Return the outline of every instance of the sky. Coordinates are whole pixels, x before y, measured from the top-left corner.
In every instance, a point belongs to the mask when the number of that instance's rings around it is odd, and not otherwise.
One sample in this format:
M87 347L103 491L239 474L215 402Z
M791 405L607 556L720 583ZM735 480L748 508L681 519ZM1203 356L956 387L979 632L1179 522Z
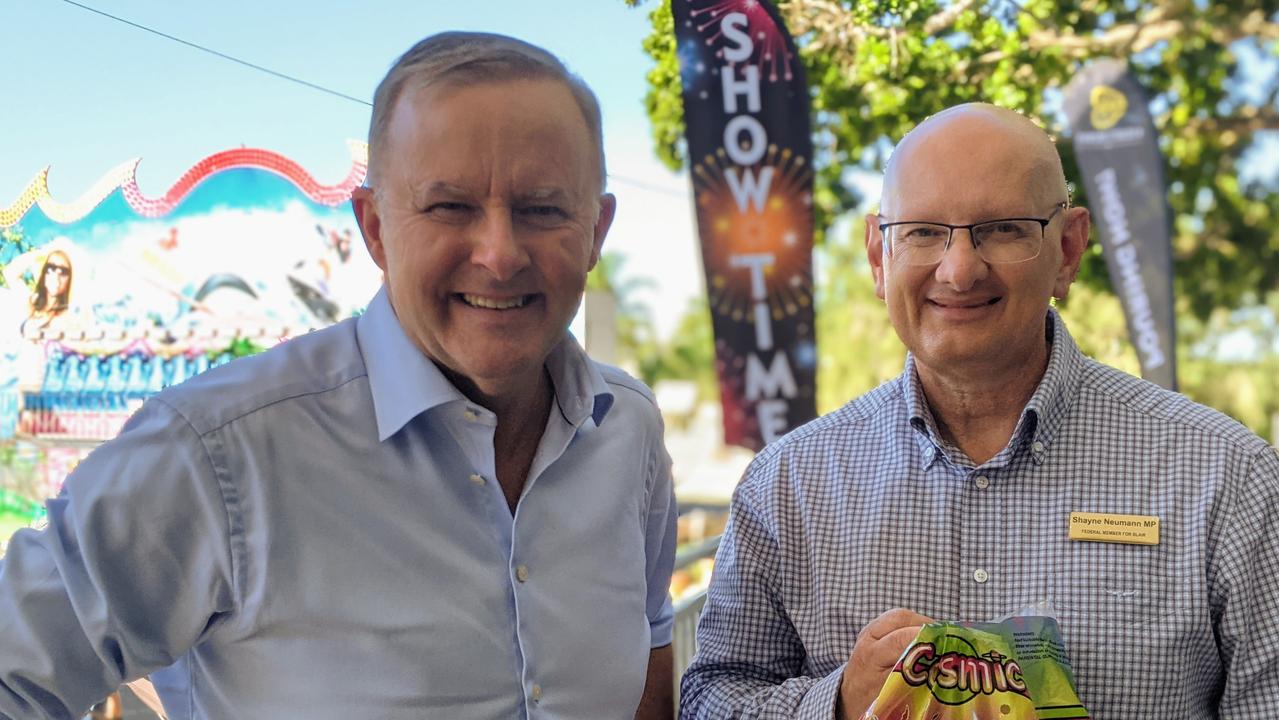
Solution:
M655 0L630 9L620 0L472 0L468 2L380 0L358 3L329 0L222 0L216 4L164 0L75 0L83 5L354 98L347 99L293 83L99 15L64 0L0 1L0 28L5 28L3 108L0 112L0 207L8 207L41 169L49 165L49 191L58 201L71 203L120 162L141 157L137 180L144 195L161 196L192 164L219 151L246 146L276 151L297 162L321 183L334 185L346 175L352 161L345 140L366 140L370 107L373 91L393 61L418 39L442 30L481 30L514 35L554 51L596 91L602 105L610 190L618 196L618 214L604 249L625 255L624 276L651 280L635 289L635 299L651 307L660 337L669 337L690 299L705 292L687 174L670 172L655 159L643 102L651 61L641 49Z

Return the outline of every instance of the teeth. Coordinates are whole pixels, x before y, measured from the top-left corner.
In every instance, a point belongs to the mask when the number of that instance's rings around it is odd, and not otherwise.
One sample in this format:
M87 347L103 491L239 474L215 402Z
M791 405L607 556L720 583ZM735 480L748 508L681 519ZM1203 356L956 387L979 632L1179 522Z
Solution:
M462 294L462 299L469 305L480 308L501 310L522 307L529 302L530 296L520 296L515 298L503 299L498 299L475 295L467 294Z

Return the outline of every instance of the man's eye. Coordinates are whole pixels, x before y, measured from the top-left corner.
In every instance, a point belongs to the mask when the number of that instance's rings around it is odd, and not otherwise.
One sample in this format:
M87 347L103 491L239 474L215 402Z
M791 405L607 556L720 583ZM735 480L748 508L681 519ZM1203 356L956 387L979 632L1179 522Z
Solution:
M455 216L463 214L470 210L470 206L467 203L446 201L447 202L440 202L432 203L426 207L424 212L427 214L438 215Z
M946 234L942 228L924 226L926 227L907 227L903 237L912 241L925 241L940 238Z
M561 208L557 206L547 205L535 205L525 207L520 209L519 213L525 216L535 218L562 218L567 217L567 213Z
M1010 222L1000 222L988 226L989 231L997 235L1017 235L1023 230L1019 224Z

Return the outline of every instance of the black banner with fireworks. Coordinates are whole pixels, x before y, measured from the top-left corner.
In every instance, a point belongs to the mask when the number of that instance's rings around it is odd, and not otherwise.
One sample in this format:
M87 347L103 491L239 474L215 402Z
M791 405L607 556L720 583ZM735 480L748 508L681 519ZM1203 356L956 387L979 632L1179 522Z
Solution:
M1070 122L1075 155L1087 189L1094 220L1098 226L1109 273L1124 310L1131 338L1137 350L1143 377L1170 389L1176 389L1173 271L1163 162L1144 92L1121 60L1106 59L1093 63L1072 80L1065 92L1065 108Z
M793 42L772 7L764 0L672 0L683 91L687 143L713 327L726 443L757 449L815 416L816 360L812 272L812 153L806 81Z

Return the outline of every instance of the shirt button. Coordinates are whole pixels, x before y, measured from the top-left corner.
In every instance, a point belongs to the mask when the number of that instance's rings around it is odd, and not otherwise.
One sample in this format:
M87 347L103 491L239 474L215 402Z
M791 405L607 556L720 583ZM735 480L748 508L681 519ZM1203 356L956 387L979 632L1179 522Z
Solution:
M484 485L485 479L482 475L476 474L471 474L468 479L474 484L478 486Z
M977 476L975 479L975 484L977 488L982 490L986 489L989 485L989 479L985 476Z
M532 685L530 694L533 701L536 702L540 701L542 694L542 690L539 684L534 684Z
M464 412L466 419L473 422L479 420L480 414L475 408L471 407L467 407Z
M516 578L521 584L527 581L529 573L527 566L523 565L518 565L516 568Z
M979 568L975 571L973 576L975 581L978 583L984 583L988 581L989 575L987 571Z
M1038 441L1034 441L1032 445L1032 451L1037 454L1041 453L1046 449L1043 443Z

